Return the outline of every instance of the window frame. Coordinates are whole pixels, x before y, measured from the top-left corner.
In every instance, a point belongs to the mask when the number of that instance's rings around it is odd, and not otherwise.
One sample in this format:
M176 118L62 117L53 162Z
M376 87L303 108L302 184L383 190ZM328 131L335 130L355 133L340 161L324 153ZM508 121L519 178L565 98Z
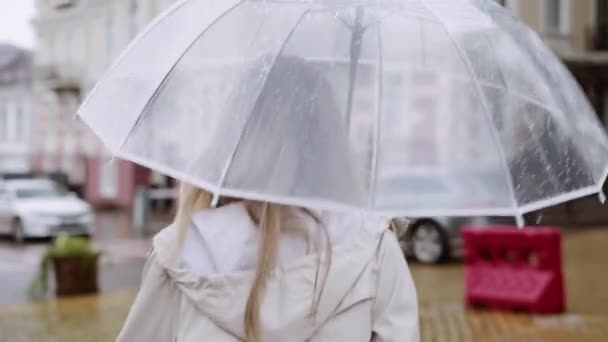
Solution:
M563 36L571 34L571 0L542 0L541 7L541 18L540 18L542 30L547 34L554 35L561 35ZM556 1L558 8L558 20L557 27L551 27L548 23L548 13L549 1Z

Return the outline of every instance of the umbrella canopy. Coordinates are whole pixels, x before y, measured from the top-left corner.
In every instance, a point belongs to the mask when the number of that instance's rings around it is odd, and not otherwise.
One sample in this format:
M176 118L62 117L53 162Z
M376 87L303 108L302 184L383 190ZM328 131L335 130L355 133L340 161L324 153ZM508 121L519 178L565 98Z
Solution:
M117 156L125 158L207 189L215 194L333 209L368 210L393 216L478 215L504 215L521 217L524 213L601 191L608 164L608 138L574 78L534 32L493 1L485 0L187 0L176 3L135 39L82 104L78 114Z

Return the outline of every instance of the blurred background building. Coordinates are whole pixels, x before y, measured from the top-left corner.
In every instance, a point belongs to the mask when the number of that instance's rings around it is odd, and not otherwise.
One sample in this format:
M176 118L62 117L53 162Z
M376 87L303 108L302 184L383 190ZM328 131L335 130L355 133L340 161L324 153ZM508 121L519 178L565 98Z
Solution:
M33 21L37 42L34 60L33 105L33 120L27 121L27 113L22 116L31 126L33 140L21 147L31 151L31 169L36 172L55 175L65 180L69 186L97 206L131 207L136 188L141 185L159 187L172 186L169 179L125 161L108 162L112 157L82 123L73 119L75 111L84 97L99 79L104 71L140 30L175 0L37 0L37 16ZM512 11L539 33L565 62L578 79L603 121L608 122L608 91L606 87L608 57L608 9L604 0L495 0ZM31 136L26 130L23 136Z
M54 175L62 179L75 191L97 206L127 207L131 205L136 187L151 182L160 183L167 182L161 175L151 175L149 171L125 161L110 162L111 157L89 130L81 122L72 119L81 101L99 79L104 71L140 30L153 18L169 5L174 0L38 0L36 4L37 14L33 22L38 44L35 54L34 109L35 117L32 166L36 172Z
M30 169L30 157L31 107L32 98L31 94L32 66L32 57L30 52L14 46L0 44L0 174L13 174L28 173Z
M604 125L608 125L608 2L604 0L495 0L509 9L524 22L535 30L563 61L579 82ZM598 203L595 197L590 197L561 205L544 211L542 215L544 223L558 223L595 224L608 222L608 214Z
M608 75L608 2L604 0L496 0L509 8L527 24L537 31L562 59L574 74L585 91L604 124L608 124L608 89L607 85Z

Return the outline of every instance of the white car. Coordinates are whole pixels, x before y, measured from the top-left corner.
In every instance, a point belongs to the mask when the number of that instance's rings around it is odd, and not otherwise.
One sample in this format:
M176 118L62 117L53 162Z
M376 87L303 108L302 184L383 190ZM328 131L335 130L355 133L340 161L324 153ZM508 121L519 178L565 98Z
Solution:
M65 232L72 235L90 235L93 229L94 221L94 215L90 205L73 194L64 191L54 182L48 179L17 179L15 180L0 181L0 234L7 234L13 237L16 242L21 243L28 237L51 237L61 232Z

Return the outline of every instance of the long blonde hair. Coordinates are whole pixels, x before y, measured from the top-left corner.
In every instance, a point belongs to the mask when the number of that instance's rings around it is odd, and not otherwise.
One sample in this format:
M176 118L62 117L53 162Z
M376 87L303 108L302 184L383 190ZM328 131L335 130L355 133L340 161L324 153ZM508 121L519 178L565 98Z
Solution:
M245 333L248 340L257 342L261 341L262 334L261 327L260 309L268 280L277 264L277 255L281 233L289 229L297 229L297 227L283 225L292 208L285 206L266 202L244 201L252 221L256 223L260 232L260 238L258 246L258 257L254 277L245 308L244 321ZM177 228L176 253L172 256L175 261L187 234L188 230L191 225L193 214L205 208L210 208L213 196L209 192L183 183L181 191L180 201L175 219ZM311 301L311 308L310 315L314 324L316 315L331 263L331 244L327 230L316 215L305 209L299 209L309 214L317 224L318 229L316 233L324 235L325 247L324 254L319 250L319 256L313 291L316 295ZM323 274L321 278L321 268L323 268Z
M269 72L263 80L258 77L265 64L261 64L242 84L262 88L252 107L242 105L240 100L230 101L235 107L228 106L227 112L244 114L247 119L230 161L230 169L224 181L243 189L260 189L275 194L314 198L322 195L337 200L350 200L360 198L354 182L353 168L350 164L349 134L334 94L332 85L325 76L323 68L296 57L281 55L275 59ZM261 341L260 308L269 277L277 264L277 251L281 233L298 228L287 222L298 212L303 212L315 220L320 230L310 232L325 249L318 248L318 263L311 302L311 316L313 326L331 264L331 245L327 230L316 215L308 210L265 202L245 201L250 217L259 226L260 234L258 258L254 278L245 309L244 322L246 336L249 341ZM181 200L175 222L179 228L178 241L180 246L185 238L194 213L211 205L212 195L201 189L187 185L182 188ZM234 120L226 120L217 128L218 141L234 129ZM217 162L213 159L200 159L200 164ZM287 154L289 162L280 158ZM233 118L233 114L224 117ZM309 132L303 137L302 132Z

